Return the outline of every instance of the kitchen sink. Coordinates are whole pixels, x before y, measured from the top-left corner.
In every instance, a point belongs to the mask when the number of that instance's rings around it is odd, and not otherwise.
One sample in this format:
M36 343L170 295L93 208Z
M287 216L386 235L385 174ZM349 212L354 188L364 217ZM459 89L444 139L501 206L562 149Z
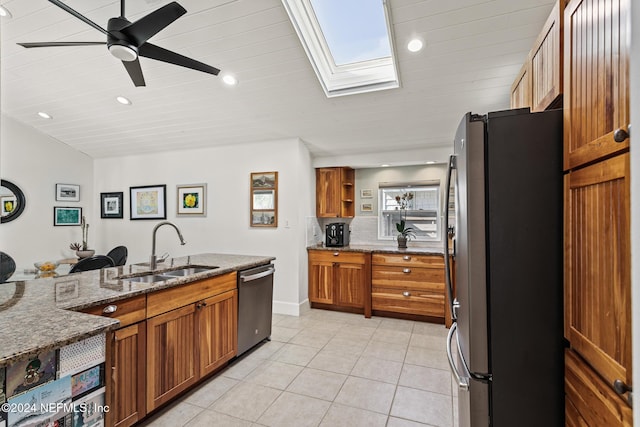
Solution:
M214 266L216 267L187 267L169 271L165 271L161 273L162 275L178 277L188 276L191 275L208 271L219 268L220 267Z
M151 283L157 282L164 281L177 278L175 276L155 274L149 274L147 275L138 276L130 277L123 277L119 280L134 282Z

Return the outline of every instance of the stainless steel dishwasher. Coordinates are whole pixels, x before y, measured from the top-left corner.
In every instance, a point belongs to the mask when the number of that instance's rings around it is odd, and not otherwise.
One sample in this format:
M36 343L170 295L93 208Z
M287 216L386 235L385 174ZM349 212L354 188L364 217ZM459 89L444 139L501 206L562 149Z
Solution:
M270 338L272 323L273 277L275 268L272 264L268 264L246 270L240 271L238 278L238 356L242 354L260 342Z

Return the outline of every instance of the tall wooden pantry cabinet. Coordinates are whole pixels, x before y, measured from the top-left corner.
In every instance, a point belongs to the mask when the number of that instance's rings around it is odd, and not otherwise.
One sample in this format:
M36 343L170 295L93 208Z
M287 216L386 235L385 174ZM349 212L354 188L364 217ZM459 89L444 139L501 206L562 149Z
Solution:
M564 99L565 235L565 336L569 342L565 358L566 424L570 426L632 426L631 323L629 165L629 60L630 0L573 0L566 6L564 18Z

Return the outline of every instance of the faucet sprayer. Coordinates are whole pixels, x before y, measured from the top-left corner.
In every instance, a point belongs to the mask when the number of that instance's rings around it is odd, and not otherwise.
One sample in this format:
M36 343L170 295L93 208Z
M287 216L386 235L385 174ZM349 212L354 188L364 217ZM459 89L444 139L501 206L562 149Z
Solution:
M185 245L186 243L179 228L174 224L168 221L162 221L155 226L152 233L152 251L149 264L150 270L155 270L157 266L157 261L155 253L156 253L156 235L157 231L161 226L165 225L169 225L173 227L176 231L180 240L181 245Z

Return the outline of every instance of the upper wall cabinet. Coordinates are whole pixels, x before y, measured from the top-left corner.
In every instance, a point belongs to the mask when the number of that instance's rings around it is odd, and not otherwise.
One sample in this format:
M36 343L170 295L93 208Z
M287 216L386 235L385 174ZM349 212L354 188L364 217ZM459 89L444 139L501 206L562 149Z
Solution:
M599 1L595 0L572 0L568 5L565 12L565 47L564 82L565 96L564 154L565 170L572 169L625 150L629 149L629 74L630 0Z
M354 169L347 167L335 167L331 168L320 168L316 169L316 217L334 217L353 218L355 214L355 173Z
M511 88L511 108L517 108L530 107L532 111L541 111L562 106L563 78L562 72L563 54L563 15L565 0L558 0L536 40Z

